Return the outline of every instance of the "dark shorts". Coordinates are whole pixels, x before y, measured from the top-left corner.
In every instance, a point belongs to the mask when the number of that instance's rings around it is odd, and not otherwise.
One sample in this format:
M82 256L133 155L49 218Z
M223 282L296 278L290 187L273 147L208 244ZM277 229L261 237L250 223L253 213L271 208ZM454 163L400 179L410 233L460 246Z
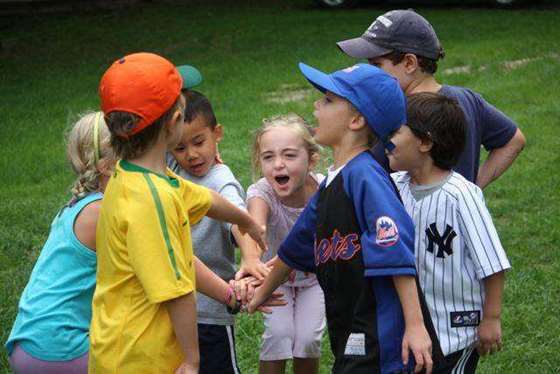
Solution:
M240 373L237 363L235 348L235 339L233 326L229 326L204 324L198 324L198 330L200 357L200 367L199 374L212 374L217 373L232 374L236 374Z
M471 374L475 373L479 358L476 348L470 347L450 354L444 357L443 361L438 364L433 370L433 374Z

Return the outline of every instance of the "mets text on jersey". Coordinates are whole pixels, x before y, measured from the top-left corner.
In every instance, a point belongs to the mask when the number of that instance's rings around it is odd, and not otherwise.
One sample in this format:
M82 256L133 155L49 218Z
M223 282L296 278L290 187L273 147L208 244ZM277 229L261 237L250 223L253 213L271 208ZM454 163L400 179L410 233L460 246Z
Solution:
M336 229L330 238L322 239L319 243L315 243L315 263L317 267L320 264L325 263L330 260L335 261L339 259L346 261L351 259L357 252L361 250L361 246L359 243L359 234L353 233L343 236Z

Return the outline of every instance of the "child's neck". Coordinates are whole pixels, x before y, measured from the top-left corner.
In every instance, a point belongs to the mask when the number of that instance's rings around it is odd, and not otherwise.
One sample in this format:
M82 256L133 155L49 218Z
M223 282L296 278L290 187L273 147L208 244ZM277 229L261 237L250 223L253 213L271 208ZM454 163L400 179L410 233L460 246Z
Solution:
M412 183L419 185L429 185L438 183L445 179L451 172L451 170L442 169L433 164L433 162L430 158L429 162L424 162L416 168L409 170L408 173L410 175Z
M433 75L421 73L406 87L405 92L408 96L409 95L416 93L424 92L437 93L439 92L442 86L437 81Z
M353 143L341 143L340 145L332 146L334 163L333 164L334 169L337 169L344 165L359 154L369 149L368 144Z
M133 159L127 160L132 163L162 175L166 174L166 170L167 166L166 161L167 144L163 142L159 141L143 154L140 156Z

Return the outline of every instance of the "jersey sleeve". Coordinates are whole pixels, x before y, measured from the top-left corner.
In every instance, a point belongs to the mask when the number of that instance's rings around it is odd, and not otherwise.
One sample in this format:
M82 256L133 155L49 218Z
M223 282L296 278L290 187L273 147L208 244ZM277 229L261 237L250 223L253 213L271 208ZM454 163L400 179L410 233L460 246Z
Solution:
M353 203L359 225L362 232L360 240L361 242L366 276L416 275L414 255L414 228L413 223L399 199L397 192L389 180L389 176L378 166L368 165L351 168L344 178L344 188Z
M189 219L189 223L192 225L197 223L206 215L212 204L212 197L209 189L181 178L180 182L182 191L181 191L183 199L187 208L187 212Z
M152 183L148 180L150 191L146 196L137 196L130 199L126 214L127 220L126 243L129 260L134 272L151 303L158 303L176 298L192 292L195 288L192 266L192 261L187 262L187 253L182 247L181 236L179 232L182 228L176 209L170 209L170 199Z
M291 268L302 271L315 273L316 267L314 251L315 237L317 221L317 207L319 192L316 192L310 200L285 239L280 246L277 253L279 258Z
M516 124L502 112L486 101L479 94L475 94L475 98L478 108L479 122L481 125L481 142L485 148L485 149L490 150L502 147L512 139L517 129Z
M511 267L501 243L497 232L483 198L482 191L477 187L472 184L472 188L468 189L461 194L458 199L458 218L461 235L464 239L464 244L467 249L467 253L475 264L477 277L481 279L510 268Z

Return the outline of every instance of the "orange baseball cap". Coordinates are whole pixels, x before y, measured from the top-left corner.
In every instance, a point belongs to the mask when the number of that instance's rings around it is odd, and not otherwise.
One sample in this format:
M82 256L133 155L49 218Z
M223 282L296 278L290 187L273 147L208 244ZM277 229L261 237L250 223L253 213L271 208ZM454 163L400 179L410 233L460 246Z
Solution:
M158 55L150 53L135 53L126 56L114 62L104 74L100 82L99 93L101 100L101 108L105 115L115 111L129 112L139 116L140 120L132 131L132 136L153 123L169 110L180 95L183 82L182 78L174 65L166 59Z

